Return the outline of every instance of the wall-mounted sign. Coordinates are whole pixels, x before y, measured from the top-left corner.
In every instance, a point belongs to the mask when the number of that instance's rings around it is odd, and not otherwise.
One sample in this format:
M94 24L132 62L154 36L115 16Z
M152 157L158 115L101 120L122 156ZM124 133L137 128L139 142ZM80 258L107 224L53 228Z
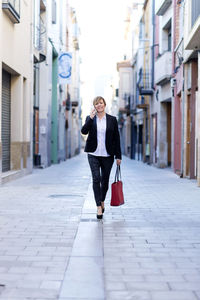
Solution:
M68 52L61 52L58 59L58 69L59 83L62 84L69 84L71 81L72 63L72 54Z

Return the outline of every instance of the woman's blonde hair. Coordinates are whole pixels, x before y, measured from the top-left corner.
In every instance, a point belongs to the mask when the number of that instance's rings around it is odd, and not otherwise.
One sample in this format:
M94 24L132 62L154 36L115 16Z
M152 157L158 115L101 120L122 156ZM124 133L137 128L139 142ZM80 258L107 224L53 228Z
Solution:
M100 102L102 100L104 103L106 107L106 102L104 98L100 96L98 96L94 98L93 103L94 106Z

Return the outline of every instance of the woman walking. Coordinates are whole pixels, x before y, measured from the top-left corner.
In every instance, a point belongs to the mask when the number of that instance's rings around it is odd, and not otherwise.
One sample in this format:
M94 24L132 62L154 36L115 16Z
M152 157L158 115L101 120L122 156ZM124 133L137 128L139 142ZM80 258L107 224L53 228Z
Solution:
M94 195L97 207L97 219L102 219L105 208L104 207L104 201L108 190L109 178L111 170L115 156L117 165L120 165L121 161L121 156L120 139L117 120L115 117L110 115L105 112L106 103L103 97L97 96L93 101L94 108L91 112L90 116L87 116L85 123L81 129L81 133L85 135L88 134L88 137L86 143L85 150L88 154L88 159L91 170L93 182L93 187Z

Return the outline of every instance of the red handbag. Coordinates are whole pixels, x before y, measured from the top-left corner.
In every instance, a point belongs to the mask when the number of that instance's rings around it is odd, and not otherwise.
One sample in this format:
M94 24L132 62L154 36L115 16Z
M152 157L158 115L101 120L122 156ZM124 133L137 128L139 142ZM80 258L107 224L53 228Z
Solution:
M115 177L115 181L112 183L111 188L111 200L110 205L113 206L119 206L124 204L123 186L123 184L121 180L120 181L121 176L121 172L120 167L118 164L117 167Z

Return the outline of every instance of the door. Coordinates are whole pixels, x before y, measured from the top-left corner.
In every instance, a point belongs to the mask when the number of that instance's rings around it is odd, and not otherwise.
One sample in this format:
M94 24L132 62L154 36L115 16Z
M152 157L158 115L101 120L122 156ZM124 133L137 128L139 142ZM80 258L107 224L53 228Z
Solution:
M2 124L1 128L2 140L2 172L5 172L10 170L10 150L11 130L11 75L7 72L3 70L2 73Z
M187 175L190 179L194 179L195 177L195 105L196 107L195 95L191 94L192 95L188 95L187 100L187 119L186 138L186 177Z
M181 175L181 122L182 118L181 113L181 97L178 96L178 94L175 98L175 111L174 130L174 171L179 175Z
M168 154L168 166L171 166L171 102L170 102L168 103L167 104L167 144L168 150L167 148Z
M137 138L137 124L136 126L132 120L132 129L131 140L132 138L131 143L132 144L131 151L131 157L132 159L136 159L136 154Z
M138 160L143 160L143 125L141 125L143 124L139 125L139 129L138 140Z
M157 161L157 113L152 116L153 128L153 163L155 163L156 165Z
M190 144L191 122L191 108L190 104L191 100L191 95L188 95L187 98L187 117L186 134L186 176L189 177L190 175Z

